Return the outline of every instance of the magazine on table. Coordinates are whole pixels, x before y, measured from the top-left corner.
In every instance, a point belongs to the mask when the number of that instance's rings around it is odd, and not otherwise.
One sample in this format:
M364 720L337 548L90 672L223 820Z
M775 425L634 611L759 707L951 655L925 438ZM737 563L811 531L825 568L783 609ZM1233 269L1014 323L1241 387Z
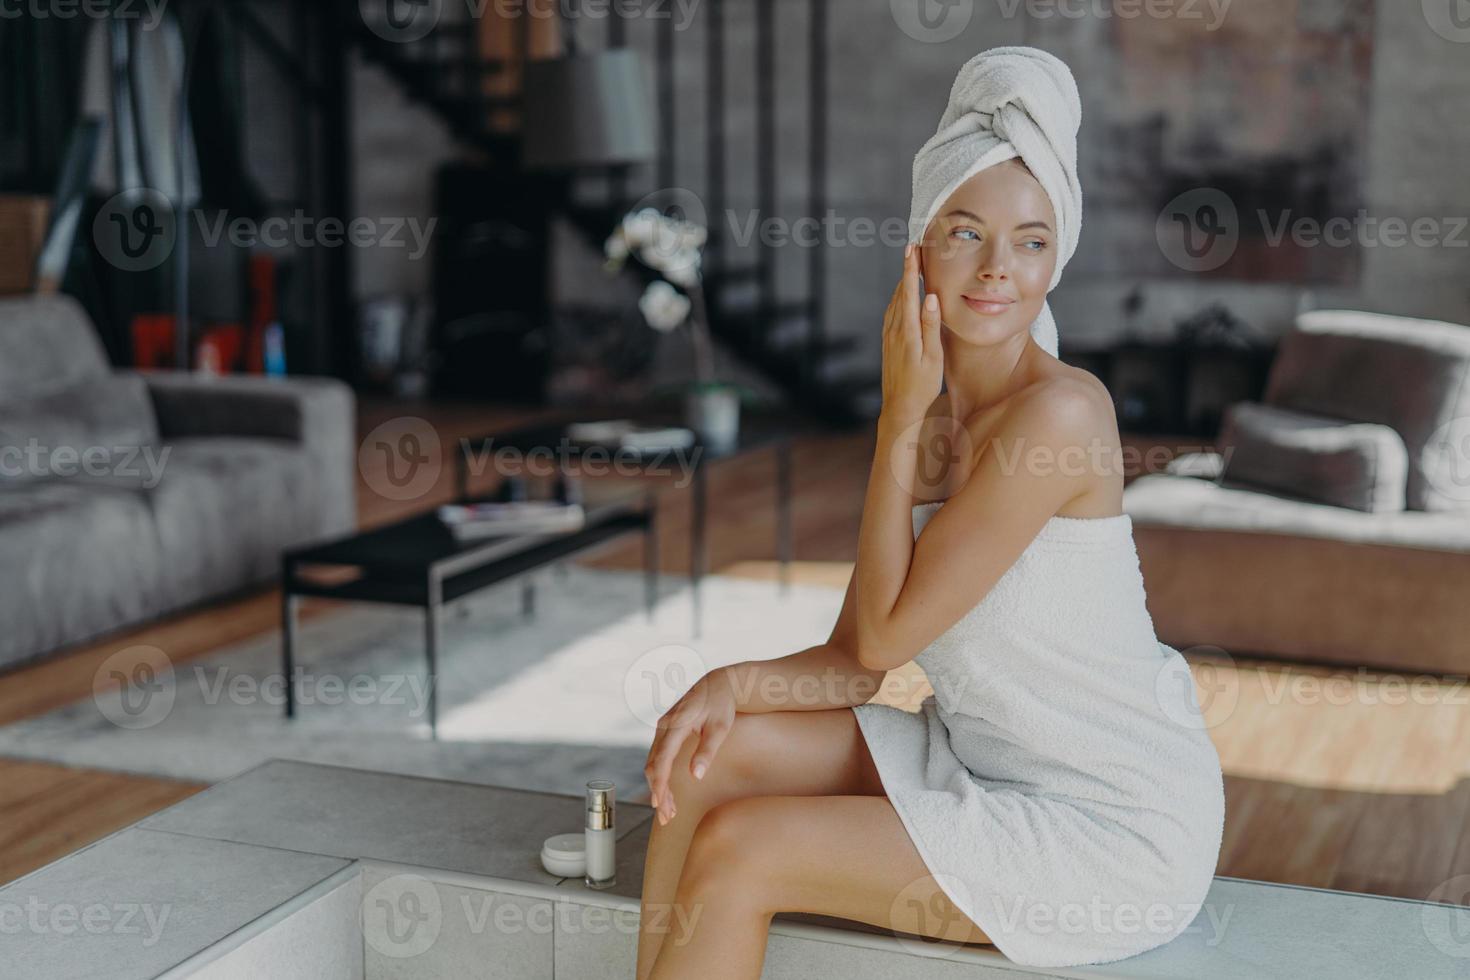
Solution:
M635 452L654 452L687 449L695 443L695 433L688 428L677 426L660 427L639 425L627 418L574 423L566 427L566 436L573 441L608 446Z
M546 501L486 502L444 505L438 508L438 515L442 523L460 540L529 534L564 533L580 530L585 525L585 511L581 504L550 500Z

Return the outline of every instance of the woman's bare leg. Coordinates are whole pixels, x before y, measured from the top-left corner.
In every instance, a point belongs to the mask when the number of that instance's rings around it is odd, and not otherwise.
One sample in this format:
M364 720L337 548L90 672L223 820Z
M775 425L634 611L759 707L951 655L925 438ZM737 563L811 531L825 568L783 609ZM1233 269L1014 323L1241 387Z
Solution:
M905 933L955 942L989 943L989 937L954 905L925 865L886 795L813 798L786 796L749 797L723 803L707 812L691 844L674 903L694 925L663 944L649 980L676 980L687 977L757 980L762 972L771 918L781 911L808 912L864 922Z
M672 768L669 785L677 810L674 819L661 827L655 815L645 862L637 962L637 980L647 980L666 937L680 938L691 927L686 917L676 916L673 904L690 843L705 814L722 803L753 796L792 797L882 793L882 786L851 708L739 714L703 780L693 779L689 763L699 738L685 740Z

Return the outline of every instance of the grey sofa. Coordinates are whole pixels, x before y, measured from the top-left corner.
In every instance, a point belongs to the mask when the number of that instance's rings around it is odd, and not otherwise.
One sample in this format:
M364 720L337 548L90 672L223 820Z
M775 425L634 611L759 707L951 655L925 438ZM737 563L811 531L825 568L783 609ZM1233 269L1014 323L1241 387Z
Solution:
M1352 311L1326 310L1303 314L1284 338L1273 363L1263 399L1272 412L1240 413L1241 418L1298 418L1312 421L1265 448L1235 445L1227 425L1218 453L1191 454L1129 484L1123 508L1132 515L1151 616L1162 640L1179 648L1210 644L1234 653L1261 653L1305 661L1417 671L1470 674L1470 406L1470 326ZM1285 485L1316 481L1316 496L1284 492ZM1226 456L1234 450L1251 464L1232 467ZM1323 438L1321 427L1336 421L1336 438ZM1385 479L1399 481L1396 496L1385 495ZM1333 478L1344 483L1323 493L1322 482Z
M0 624L0 670L136 622L268 580L279 572L280 550L289 545L350 530L355 524L354 400L350 389L336 381L111 370L85 311L67 296L0 299Z

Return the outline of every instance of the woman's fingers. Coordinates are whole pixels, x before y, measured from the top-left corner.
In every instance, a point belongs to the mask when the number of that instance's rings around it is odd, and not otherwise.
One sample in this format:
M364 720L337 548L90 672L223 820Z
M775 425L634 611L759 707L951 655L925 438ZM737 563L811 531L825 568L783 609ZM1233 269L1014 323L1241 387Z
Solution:
M885 313L883 335L885 342L901 338L903 334L904 320L908 294L908 260L906 255L904 270L895 286Z
M729 724L710 722L703 727L699 744L691 759L691 774L697 779L703 778L729 731Z
M650 751L646 769L651 792L651 801L655 807L661 806L667 793L667 777L671 766L664 761L668 756L668 746L673 742L675 753L682 740L680 733L682 727L666 718Z
M653 801L659 813L661 825L674 816L674 801L669 788L669 777L674 759L683 743L693 730L690 724L675 724L670 727L665 734L655 745L652 751L650 764L652 771L649 780Z
M650 747L644 769L645 778L650 790L650 804L656 808L660 802L660 789L657 785L657 761L660 756L661 747L666 740L670 729L670 716L667 712L659 721L655 735Z
M896 314L901 308L904 283L902 276L895 286L884 314L884 335L885 339L892 336L897 320Z
M926 355L938 354L940 350L940 313L937 294L929 293L925 298L921 318L921 329L923 350Z
M922 344L921 329L921 303L923 298L919 279L917 251L910 247L906 253L905 262L905 333L908 339L917 346Z

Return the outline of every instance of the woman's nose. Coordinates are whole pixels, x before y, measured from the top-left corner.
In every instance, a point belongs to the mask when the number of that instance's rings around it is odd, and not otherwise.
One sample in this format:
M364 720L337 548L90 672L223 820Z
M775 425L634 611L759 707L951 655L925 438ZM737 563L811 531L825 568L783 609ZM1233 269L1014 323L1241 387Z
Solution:
M1004 280L1009 276L1003 250L992 243L986 243L986 247L982 251L976 275L980 280Z

